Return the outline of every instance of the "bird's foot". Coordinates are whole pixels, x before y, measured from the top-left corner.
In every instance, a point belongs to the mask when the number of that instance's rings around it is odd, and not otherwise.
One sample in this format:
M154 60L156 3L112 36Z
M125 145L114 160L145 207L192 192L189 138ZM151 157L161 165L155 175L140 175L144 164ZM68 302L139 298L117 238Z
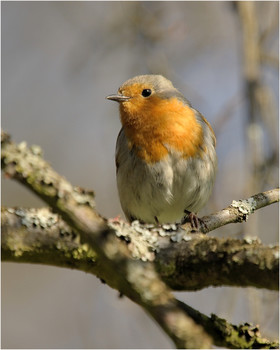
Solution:
M193 212L191 212L187 210L185 210L184 213L186 214L183 218L181 222L182 225L188 222L190 222L193 229L196 231L200 230L202 228L207 228L207 227L206 223Z

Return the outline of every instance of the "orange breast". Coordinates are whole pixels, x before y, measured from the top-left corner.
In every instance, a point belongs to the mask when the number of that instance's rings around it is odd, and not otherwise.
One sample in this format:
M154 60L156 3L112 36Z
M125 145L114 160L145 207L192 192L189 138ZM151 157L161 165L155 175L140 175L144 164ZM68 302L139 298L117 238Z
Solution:
M203 131L201 125L197 122L194 111L176 98L166 99L160 99L158 96L154 96L148 100L137 100L121 104L120 111L121 115L121 119L130 148L134 147L138 156L149 163L153 163L159 161L167 156L168 152L167 146L181 153L186 158L194 156L199 152L203 139Z

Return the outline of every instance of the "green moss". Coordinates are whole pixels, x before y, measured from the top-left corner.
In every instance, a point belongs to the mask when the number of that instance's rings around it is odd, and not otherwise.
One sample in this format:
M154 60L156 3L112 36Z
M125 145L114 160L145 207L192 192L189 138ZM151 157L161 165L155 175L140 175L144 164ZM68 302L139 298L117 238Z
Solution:
M167 276L167 277L171 276L176 273L176 261L173 259L168 262L164 261L163 261L160 259L156 259L157 269L162 277Z

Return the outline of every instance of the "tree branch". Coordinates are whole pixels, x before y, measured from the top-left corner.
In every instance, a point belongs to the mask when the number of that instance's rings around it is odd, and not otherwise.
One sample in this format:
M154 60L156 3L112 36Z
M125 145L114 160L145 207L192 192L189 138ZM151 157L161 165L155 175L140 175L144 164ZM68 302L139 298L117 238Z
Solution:
M98 256L94 250L87 244L82 244L80 240L80 235L74 231L62 220L58 214L54 213L48 208L33 209L15 208L1 208L1 257L2 261L8 261L26 263L36 263L61 267L72 268L94 274L97 276L102 276L102 272L100 264L98 264Z
M95 251L90 248L88 244L82 244L78 235L56 214L52 212L47 208L34 209L12 208L2 208L1 214L2 218L2 261L9 261L27 263L36 263L61 267L72 268L92 274L103 280L102 263ZM212 337L215 345L230 348L278 348L278 344L270 341L261 337L258 327L253 325L245 324L237 326L231 324L215 315L207 316L185 304L177 300L176 303L189 317L202 326ZM186 275L183 271L191 271L190 281L198 279L194 272L197 268L185 266L175 273L172 280L172 271L169 271L170 275L165 278L165 282L170 282L175 289L176 287L172 281L177 280L179 274L179 283L182 283L182 276ZM205 246L206 236L202 235L198 238L194 234L191 239L196 242L200 240L195 246ZM137 237L133 243L133 235L130 236L132 242L128 243L128 234L123 237L136 255L136 250L132 249L132 245L137 245ZM188 244L181 250L191 251L194 256L196 250L192 251L192 245L190 241L186 242L182 241L181 244ZM201 269L203 280L210 271ZM155 262L161 261L161 252L156 258ZM275 289L277 284L277 276L270 279L275 282ZM205 256L204 251L197 257L199 261L201 256ZM195 260L193 256L189 256L191 262ZM225 267L220 275L224 277ZM200 261L207 266L209 262ZM172 246L177 245L179 248L179 243L173 243ZM230 247L232 242L227 242ZM178 255L176 260L180 261ZM216 272L213 277L215 281ZM183 274L180 276L179 271ZM117 231L116 234L121 233Z
M42 208L38 216L31 212L25 213L19 209L7 209L4 216L2 247L2 258L9 260L26 261L31 259L35 262L45 263L54 256L53 249L58 254L52 263L58 266L68 266L91 272L104 280L107 284L116 289L144 308L158 323L170 337L178 348L210 348L211 340L206 331L194 321L194 317L187 312L184 306L175 299L167 285L163 282L155 268L163 275L165 280L172 284L170 275L165 271L175 269L181 270L180 262L182 251L181 246L187 248L192 246L196 249L203 251L203 246L208 244L208 238L202 235L189 235L182 228L175 225L167 225L157 228L135 222L131 225L120 222L108 222L96 212L93 197L93 193L73 186L51 168L42 158L40 149L36 146L28 148L24 142L18 145L11 142L7 134L2 133L2 167L6 175L22 183L42 198L56 211L61 215L63 219L72 229L67 229L53 213L42 213ZM261 263L265 262L265 269L272 270L274 277L275 271L274 251L272 248L269 260L265 251ZM240 252L236 250L232 253L232 261L244 263L248 258L242 247ZM227 248L227 243L218 240L210 245L210 259L217 249L213 247L220 244ZM166 256L175 258L167 263L164 260ZM134 241L130 238L131 233L136 233ZM53 231L49 231L53 225L57 225ZM182 285L188 283L186 278ZM170 244L170 240L176 243ZM247 242L241 242L241 246ZM155 264L151 261L155 258ZM164 262L159 265L158 261Z
M209 317L203 314L187 305L180 302L182 307L197 323L202 324L207 331L215 340L215 345L220 347L246 349L258 349L262 348L273 349L279 349L279 344L277 341L273 342L269 341L268 339L262 338L258 327L248 323L241 324L237 326L231 324L224 319L220 318L213 314Z
M196 324L178 305L176 300L169 289L159 277L152 263L132 260L129 254L126 244L118 239L111 228L107 224L106 220L99 215L94 209L93 193L85 191L79 188L75 188L66 180L52 169L42 158L40 149L34 146L29 149L25 143L15 145L5 133L1 132L1 141L2 147L1 160L2 168L7 176L22 183L38 195L62 216L63 220L71 226L75 232L79 234L83 243L87 243L96 253L99 257L103 275L107 284L116 289L144 308L170 337L178 348L209 348L212 343L211 339L201 326Z
M211 286L240 286L244 287L251 286L274 290L278 290L279 286L279 248L277 245L273 246L264 246L258 240L250 239L239 240L235 239L219 239L215 237L198 237L186 242L182 242L171 245L167 248L159 251L156 261L159 273L167 284L174 289L179 290L196 290Z
M279 188L259 193L247 199L239 200L238 201L234 200L231 205L224 209L214 214L209 215L202 218L203 223L199 229L202 233L207 233L218 228L231 223L240 223L248 220L249 215L253 213L257 210L264 207L274 203L279 202ZM192 230L192 229L189 223L182 226L188 231Z
M122 221L108 223L117 236L126 242L130 253L135 259L154 262L161 277L168 286L174 290L196 290L211 286L251 286L273 290L278 290L279 273L279 265L278 246L263 246L258 239L220 239L199 234L187 235L179 227L174 231L164 232L164 238L160 229L150 228L134 223L132 226ZM37 263L73 268L91 273L103 279L102 264L98 263L98 254L86 244L82 244L78 235L57 215L46 208L36 209L10 208L2 208L2 260L7 261ZM122 242L118 240L118 245Z

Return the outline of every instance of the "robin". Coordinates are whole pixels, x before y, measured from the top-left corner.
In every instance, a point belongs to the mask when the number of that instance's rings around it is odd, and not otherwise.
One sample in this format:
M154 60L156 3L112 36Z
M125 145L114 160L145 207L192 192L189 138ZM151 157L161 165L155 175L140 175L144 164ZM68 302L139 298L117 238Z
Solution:
M198 227L199 223L197 212L206 204L212 191L216 172L217 160L215 148L216 140L213 130L209 123L173 85L171 81L160 75L140 75L126 81L119 89L117 94L107 96L108 100L118 101L122 126L117 139L115 158L116 162L117 184L121 205L126 217L129 221L138 220L145 223L161 224L179 222L188 218L193 226Z

